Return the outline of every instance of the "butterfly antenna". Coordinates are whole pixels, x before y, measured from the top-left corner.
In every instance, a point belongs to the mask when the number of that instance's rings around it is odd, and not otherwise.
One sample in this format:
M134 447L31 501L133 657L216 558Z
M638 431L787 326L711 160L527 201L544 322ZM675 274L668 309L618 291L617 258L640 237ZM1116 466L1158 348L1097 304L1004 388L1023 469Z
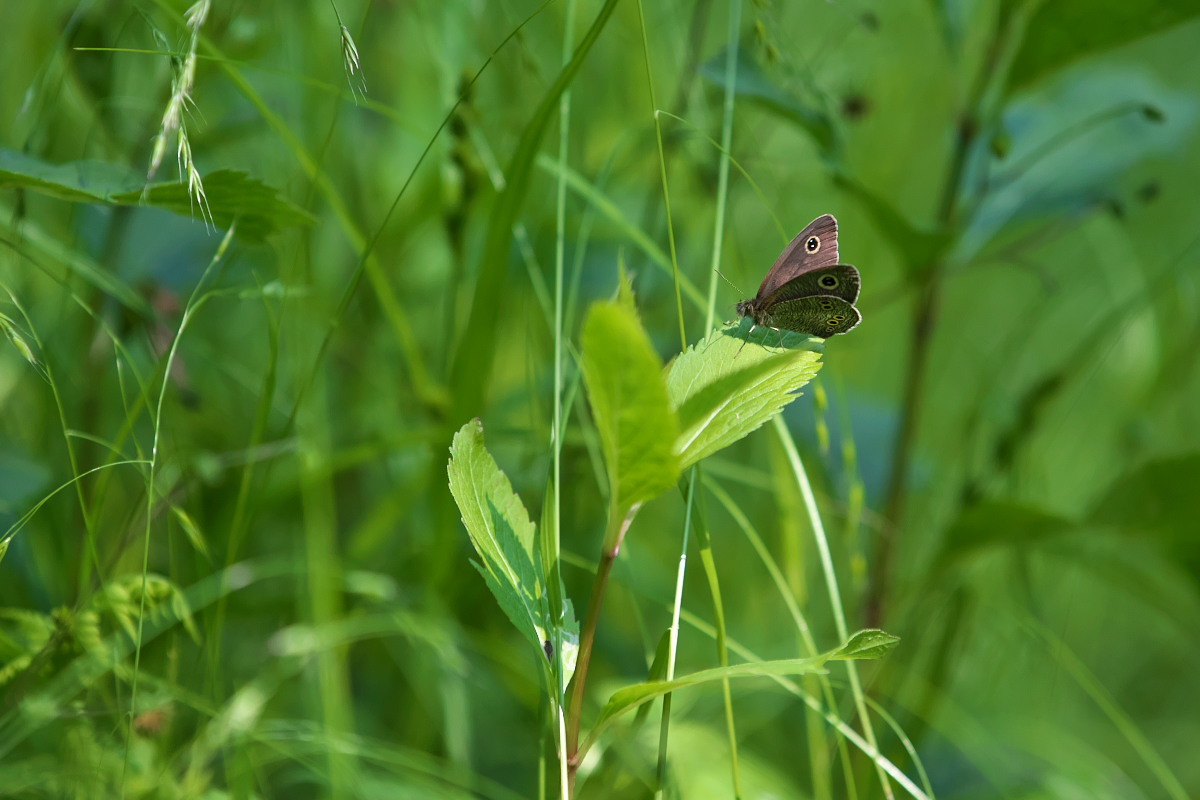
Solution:
M719 275L733 288L741 295L741 290L731 281L718 269L713 270Z

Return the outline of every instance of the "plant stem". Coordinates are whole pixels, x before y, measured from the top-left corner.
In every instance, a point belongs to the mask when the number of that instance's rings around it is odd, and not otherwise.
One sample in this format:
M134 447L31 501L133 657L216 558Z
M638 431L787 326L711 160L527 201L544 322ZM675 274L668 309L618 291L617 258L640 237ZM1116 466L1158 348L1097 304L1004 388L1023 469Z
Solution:
M949 244L945 244L919 276L919 295L911 321L911 346L906 373L902 418L893 454L889 483L884 509L884 529L873 559L866 599L866 624L875 628L882 625L898 531L902 529L908 496L908 471L923 406L923 393L930 349L941 306L941 292ZM1014 13L1000 16L996 32L991 39L967 94L959 120L954 150L937 212L938 227L945 232L953 232L958 224L967 160L988 118L989 103L1000 104L1009 66L1027 19L1031 6Z
M639 508L640 504L632 506L622 518L616 508L609 514L609 529L606 534L588 607L587 616L581 632L580 647L567 712L567 751L569 798L574 796L575 778L582 756L579 752L579 737L583 700L587 676L602 604L611 572L625 535ZM620 524L613 525L618 519Z
M884 508L884 526L872 563L865 608L866 624L870 627L882 626L898 530L902 528L908 494L908 471L924 400L924 388L930 348L940 309L945 258L939 254L920 275L919 295L910 321L911 343L905 377L901 422L893 452L888 490ZM954 225L966 162L979 131L978 112L986 89L988 70L983 69L969 103L959 122L954 151L939 205L937 220L941 230L951 230Z

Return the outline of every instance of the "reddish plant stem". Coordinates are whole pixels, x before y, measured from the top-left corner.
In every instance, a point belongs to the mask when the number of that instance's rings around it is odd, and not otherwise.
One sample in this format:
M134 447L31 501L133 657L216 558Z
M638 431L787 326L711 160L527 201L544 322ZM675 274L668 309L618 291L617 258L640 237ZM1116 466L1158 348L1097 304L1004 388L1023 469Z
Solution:
M915 445L923 405L925 380L931 344L941 304L941 286L945 263L939 256L926 269L921 277L918 297L911 320L911 344L905 378L901 423L892 455L891 472L885 504L883 529L872 563L865 607L866 623L870 628L882 626L898 532L902 529L908 494L908 468ZM978 133L978 124L972 112L964 116L959 124L955 148L939 208L938 222L944 231L953 227L964 170L973 143Z
M576 668L566 714L568 782L569 794L573 798L577 771L583 755L578 751L584 693L601 608L611 572L625 535L640 505L631 508L621 521L618 527L606 534L581 636Z
M941 250L919 277L919 294L911 320L911 346L905 378L902 418L893 453L889 483L885 501L883 530L872 560L865 602L866 624L870 627L882 627L898 537L903 525L909 491L908 468L915 446L923 406L925 379L933 336L941 306L941 291L945 268L945 250ZM982 128L989 88L996 80L1004 81L1002 63L1020 27L1019 21L1008 16L992 39L974 80L959 120L954 149L939 203L937 222L943 232L953 232L956 226L968 158Z

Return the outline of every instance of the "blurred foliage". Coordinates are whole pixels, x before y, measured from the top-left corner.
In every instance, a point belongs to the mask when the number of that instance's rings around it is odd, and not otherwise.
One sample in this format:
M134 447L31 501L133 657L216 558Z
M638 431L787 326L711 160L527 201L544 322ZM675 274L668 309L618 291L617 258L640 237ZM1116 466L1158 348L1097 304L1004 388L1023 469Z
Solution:
M641 507L616 560L595 643L583 719L594 724L609 698L653 699L685 529L696 531L684 595L677 680L714 679L672 694L668 796L818 796L1200 797L1199 736L1200 486L1200 195L1200 5L1189 1L905 0L889 3L534 0L220 4L185 17L186 2L49 1L8 7L0 69L0 529L0 795L7 797L526 797L558 794L541 654L513 627L480 576L445 472L453 435L478 416L488 432L488 472L562 553L529 544L529 559L559 558L564 593L582 617L614 491ZM766 403L736 377L679 407L671 372L659 424L694 429L728 395L746 403L709 432L698 481L640 474L637 486L613 487L611 427L582 374L595 363L613 388L728 338L705 321L730 317L735 297L712 267L749 293L795 230L824 211L838 216L842 258L861 270L863 325L824 344L819 377L782 413L787 435L763 423L797 386ZM641 709L612 719L580 773L579 797L650 797L656 780L657 734ZM901 637L885 659L722 682L763 662L795 665L845 645L844 624ZM584 330L589 308L614 309L621 263L629 267L636 305ZM187 89L180 132L160 137L168 99ZM562 348L564 426L554 430L555 344ZM151 188L144 186L158 137L170 146ZM820 518L808 514L796 455L805 464ZM863 756L872 735L898 775ZM555 342L554 298L561 277L564 338ZM719 143L728 129L732 164L725 183ZM553 484L553 442L561 443L561 479ZM855 704L858 675L870 702Z

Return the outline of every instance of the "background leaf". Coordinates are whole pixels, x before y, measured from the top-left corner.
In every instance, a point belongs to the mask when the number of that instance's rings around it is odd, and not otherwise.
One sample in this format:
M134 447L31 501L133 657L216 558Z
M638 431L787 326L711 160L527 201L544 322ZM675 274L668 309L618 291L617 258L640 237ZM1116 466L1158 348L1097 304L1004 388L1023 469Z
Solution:
M122 165L95 160L53 164L16 152L0 149L0 187L20 187L72 202L87 202L160 208L185 217L199 219L201 215L185 181L153 184L146 188L142 174ZM247 242L261 242L268 236L288 227L313 224L315 217L278 195L276 190L243 172L232 170L217 170L204 177L203 184L213 224L227 230L236 219L238 223L237 236Z
M1099 4L1085 0L1054 0L1038 3L1036 10L1028 21L1021 45L1010 72L1010 85L1019 88L1050 72L1077 60L1114 48L1188 22L1200 16L1200 7L1191 0L1149 0L1145 2Z

